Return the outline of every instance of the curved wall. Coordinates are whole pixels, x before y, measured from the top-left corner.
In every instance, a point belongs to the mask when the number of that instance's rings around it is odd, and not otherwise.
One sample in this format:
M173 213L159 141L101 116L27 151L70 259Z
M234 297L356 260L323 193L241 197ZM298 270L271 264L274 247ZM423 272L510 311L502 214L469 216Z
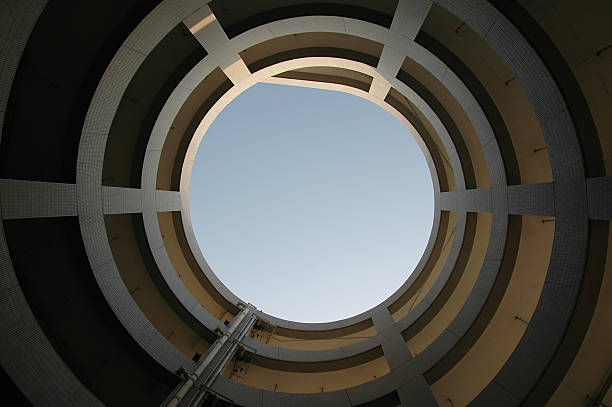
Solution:
M190 174L197 147L217 114L245 89L259 81L350 92L380 105L408 127L426 155L435 190L435 220L423 258L401 288L378 306L346 320L317 324L284 321L258 310L259 321L244 342L249 356L233 360L211 387L223 405L258 406L281 405L385 405L454 406L575 405L586 400L607 404L612 350L609 344L610 297L608 253L611 211L610 148L612 69L612 36L607 29L612 9L607 1L554 4L473 0L415 0L310 2L173 0L90 4L67 0L52 2L10 2L2 5L1 47L0 232L2 327L0 356L7 388L26 405L159 405L180 381L177 369L189 370L237 313L242 302L215 276L198 248L190 222L188 200Z

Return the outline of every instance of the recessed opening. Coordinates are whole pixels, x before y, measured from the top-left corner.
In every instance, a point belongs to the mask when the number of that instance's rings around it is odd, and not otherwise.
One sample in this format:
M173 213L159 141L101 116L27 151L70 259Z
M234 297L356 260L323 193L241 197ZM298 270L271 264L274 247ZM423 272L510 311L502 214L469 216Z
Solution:
M189 192L191 220L200 249L212 269L223 283L243 300L276 317L303 322L333 321L361 313L380 303L400 287L411 274L424 252L432 228L434 201L432 181L424 155L406 127L380 106L352 94L305 87L260 83L243 92L219 114L202 140L193 167Z

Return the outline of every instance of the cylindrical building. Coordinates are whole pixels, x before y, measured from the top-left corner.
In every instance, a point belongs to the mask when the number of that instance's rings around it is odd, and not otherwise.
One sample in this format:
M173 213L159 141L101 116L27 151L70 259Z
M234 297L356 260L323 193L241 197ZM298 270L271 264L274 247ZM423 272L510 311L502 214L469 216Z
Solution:
M568 1L448 0L258 0L126 0L101 2L69 0L4 0L0 5L0 333L2 382L17 406L156 406L165 404L220 336L239 349L206 391L199 405L234 406L603 406L612 404L612 261L609 257L612 208L612 2L605 0ZM239 344L231 341L232 321L246 305L215 276L198 247L190 220L189 189L192 165L200 141L220 110L258 81L338 90L360 96L386 109L411 130L425 153L435 190L434 223L423 258L404 284L380 305L346 320L314 324L286 321L256 310L257 321Z

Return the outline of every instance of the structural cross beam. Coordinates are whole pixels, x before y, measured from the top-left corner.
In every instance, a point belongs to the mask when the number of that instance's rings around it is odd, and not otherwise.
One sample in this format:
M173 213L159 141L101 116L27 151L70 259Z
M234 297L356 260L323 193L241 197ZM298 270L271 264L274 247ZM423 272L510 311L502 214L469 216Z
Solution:
M76 184L9 179L0 179L0 204L2 219L18 219L74 216L78 216L78 201ZM154 199L151 203L143 197L143 189L106 186L101 186L102 192L101 208L104 214L117 214L140 213L148 209L158 212L166 212L181 211L180 193L176 191L154 190Z

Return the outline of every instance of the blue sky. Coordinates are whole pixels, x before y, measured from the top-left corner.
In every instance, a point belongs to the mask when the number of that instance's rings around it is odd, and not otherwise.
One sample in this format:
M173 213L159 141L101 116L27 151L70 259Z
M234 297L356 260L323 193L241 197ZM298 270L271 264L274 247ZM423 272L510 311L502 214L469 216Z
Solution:
M190 205L193 227L202 252L215 273L239 297L271 315L300 322L320 322L347 318L375 306L391 294L407 279L422 255L431 229L433 214L433 193L430 175L423 155L409 131L389 113L372 103L356 96L333 91L260 83L247 90L222 111L204 137L197 154L191 178Z

